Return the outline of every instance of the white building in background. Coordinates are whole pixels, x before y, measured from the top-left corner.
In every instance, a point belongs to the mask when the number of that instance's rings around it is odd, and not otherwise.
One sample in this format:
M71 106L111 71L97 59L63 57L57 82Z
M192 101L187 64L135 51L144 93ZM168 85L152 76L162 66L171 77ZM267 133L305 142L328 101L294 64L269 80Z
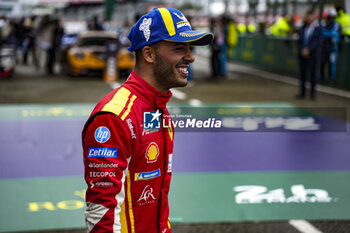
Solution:
M16 18L26 16L36 15L51 14L57 9L61 8L65 6L68 0L0 0L0 16L6 16L12 18Z
M3 16L3 15L8 16L13 16L18 15L22 13L22 7L20 3L18 2L21 0L0 0L0 15Z
M0 16L4 16L11 17L11 18L32 15L34 7L38 4L38 0L0 0Z

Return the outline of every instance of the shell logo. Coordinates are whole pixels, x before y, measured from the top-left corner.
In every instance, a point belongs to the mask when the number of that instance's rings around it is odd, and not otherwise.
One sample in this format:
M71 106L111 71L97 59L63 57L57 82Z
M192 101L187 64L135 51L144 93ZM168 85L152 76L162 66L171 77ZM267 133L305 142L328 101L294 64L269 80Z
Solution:
M148 163L151 163L156 162L159 155L159 149L157 144L153 142L151 143L150 143L146 151L145 157L146 157Z

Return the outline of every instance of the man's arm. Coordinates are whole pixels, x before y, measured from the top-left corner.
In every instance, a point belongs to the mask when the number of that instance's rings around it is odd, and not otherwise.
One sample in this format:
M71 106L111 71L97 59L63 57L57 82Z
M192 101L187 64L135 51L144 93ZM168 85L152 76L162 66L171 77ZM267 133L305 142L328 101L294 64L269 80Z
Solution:
M85 174L85 179L88 186L86 194L86 200L87 208L85 214L87 227L89 232L120 232L121 228L120 218L121 206L123 204L125 195L124 188L124 183L127 175L128 167L128 163L131 157L131 146L132 142L129 131L122 121L115 115L107 113L108 114L99 115L88 125L84 134L83 143Z

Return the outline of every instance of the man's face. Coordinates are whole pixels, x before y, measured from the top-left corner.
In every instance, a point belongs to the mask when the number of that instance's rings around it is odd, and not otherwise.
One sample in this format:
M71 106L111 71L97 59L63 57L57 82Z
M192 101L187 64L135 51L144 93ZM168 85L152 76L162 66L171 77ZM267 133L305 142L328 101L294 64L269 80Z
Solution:
M190 43L178 43L172 42L162 41L155 47L155 61L153 66L155 78L158 84L163 88L167 90L174 87L183 87L187 85L187 79L188 73L187 69L190 63L194 62L195 58L192 52Z
M314 15L312 13L308 13L306 16L305 21L307 25L310 25L314 20Z
M335 16L328 16L327 18L327 22L331 24L332 23L335 21Z

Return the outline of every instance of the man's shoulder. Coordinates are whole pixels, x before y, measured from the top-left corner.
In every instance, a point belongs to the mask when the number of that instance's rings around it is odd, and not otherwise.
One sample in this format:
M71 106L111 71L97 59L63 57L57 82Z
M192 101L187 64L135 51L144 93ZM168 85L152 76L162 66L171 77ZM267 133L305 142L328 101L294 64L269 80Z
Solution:
M133 113L133 106L136 101L137 97L127 86L123 84L123 85L117 88L110 92L105 96L97 103L90 116L85 124L83 133L92 122L96 122L96 120L101 123L107 121L107 119L112 119L114 123L117 118L117 122L125 125L128 124L128 119L134 120Z
M137 96L135 92L127 85L123 84L123 85L109 93L99 101L95 108L94 113L101 112L109 112L117 116L124 122L125 118L129 116L132 111L134 106L137 101Z

